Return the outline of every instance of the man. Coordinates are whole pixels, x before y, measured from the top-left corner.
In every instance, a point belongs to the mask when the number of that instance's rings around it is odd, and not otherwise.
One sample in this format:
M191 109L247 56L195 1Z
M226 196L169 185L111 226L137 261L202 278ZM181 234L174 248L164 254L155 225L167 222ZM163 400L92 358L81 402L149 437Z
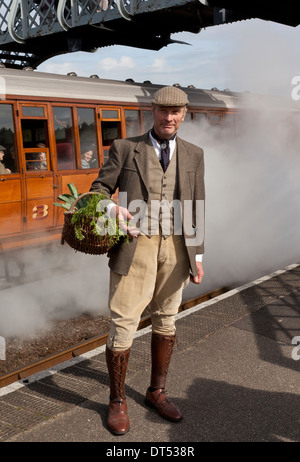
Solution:
M197 217L198 204L204 204L204 162L202 149L180 139L176 134L185 117L188 101L186 93L175 87L164 87L156 92L152 102L153 128L149 133L130 139L116 140L111 147L109 159L100 171L98 178L93 182L91 190L102 191L109 197L119 188L119 202L125 197L127 206L111 204L107 208L111 216L117 217L131 237L130 242L115 246L110 255L110 283L109 304L112 320L106 350L106 357L110 380L110 399L107 425L114 434L125 434L129 428L125 390L125 376L133 337L144 309L149 305L152 325L151 351L152 365L150 386L146 393L145 403L155 408L162 417L173 422L181 422L182 416L176 405L168 398L165 388L168 369L175 341L175 316L181 303L182 291L190 279L195 283L201 283L204 274L201 259L203 251L203 234L198 231L203 228L203 215ZM185 217L179 220L175 213L189 216L190 223L185 226ZM137 210L145 212L139 214L140 227L135 221ZM168 210L167 221L162 212ZM182 209L175 206L182 203Z
M5 166L2 161L3 161L4 155L4 151L7 149L4 146L0 145L0 175L5 174L10 174L11 172L11 170L5 167Z

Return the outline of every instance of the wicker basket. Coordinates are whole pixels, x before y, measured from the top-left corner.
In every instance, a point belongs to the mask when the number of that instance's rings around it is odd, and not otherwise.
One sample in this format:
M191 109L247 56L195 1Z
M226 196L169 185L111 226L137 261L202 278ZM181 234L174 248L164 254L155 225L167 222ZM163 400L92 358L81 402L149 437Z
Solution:
M81 229L84 239L80 240L76 237L75 232L75 227L72 223L72 218L75 212L75 207L78 202L82 197L93 194L98 194L95 192L89 192L81 195L75 200L71 207L69 211L64 212L64 224L62 232L61 243L67 242L68 245L77 251L79 251L87 254L98 255L105 254L113 247L115 243L112 236L104 235L98 235L93 232L93 228L90 224L88 219L82 224Z

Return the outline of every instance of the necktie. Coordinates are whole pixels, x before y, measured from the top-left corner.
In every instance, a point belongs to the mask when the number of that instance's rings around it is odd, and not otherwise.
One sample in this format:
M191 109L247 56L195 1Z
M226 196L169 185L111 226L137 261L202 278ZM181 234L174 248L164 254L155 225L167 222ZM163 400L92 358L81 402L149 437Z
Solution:
M167 139L163 139L159 138L157 134L155 132L153 128L151 131L151 136L152 134L153 138L157 140L160 145L161 153L161 157L160 161L164 172L166 171L168 166L170 162L170 152L169 141L175 139L176 135L176 133L171 137Z

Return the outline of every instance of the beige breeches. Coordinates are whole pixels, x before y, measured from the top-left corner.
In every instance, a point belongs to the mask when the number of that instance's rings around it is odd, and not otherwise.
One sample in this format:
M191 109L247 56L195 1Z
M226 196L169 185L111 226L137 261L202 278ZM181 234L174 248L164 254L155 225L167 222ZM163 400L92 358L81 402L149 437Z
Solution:
M156 235L149 238L143 235L138 237L137 245L132 264L127 276L123 276L111 271L110 276L110 285L109 304L112 320L107 344L110 349L116 351L123 351L131 346L142 313L149 304L150 309L153 332L163 335L175 335L175 318L182 299L182 290L189 282L189 265L187 252L184 243L183 236L171 236L165 240L161 235Z

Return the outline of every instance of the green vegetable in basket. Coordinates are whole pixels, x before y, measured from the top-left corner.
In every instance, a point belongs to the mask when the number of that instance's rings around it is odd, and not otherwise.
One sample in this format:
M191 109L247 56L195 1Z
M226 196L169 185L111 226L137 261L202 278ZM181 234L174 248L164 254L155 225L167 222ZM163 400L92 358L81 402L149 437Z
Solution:
M79 199L80 195L74 185L71 182L68 186L71 194L67 194L59 195L58 198L65 203L53 203L73 213L71 220L72 225L74 225L74 230L76 238L81 241L88 237L88 233L92 233L101 239L104 237L113 244L117 243L122 237L127 242L129 241L129 237L123 229L119 225L119 220L112 218L107 214L105 206L109 200L104 193L92 193ZM78 200L74 208L74 210L70 210L76 200Z
M57 198L64 202L62 203L54 202L54 205L59 206L67 210L70 210L71 206L80 195L77 190L74 184L70 183L67 185L70 191L70 194L60 194ZM80 199L76 205L76 209L77 208L85 207L87 203L87 198L85 197L81 199Z

